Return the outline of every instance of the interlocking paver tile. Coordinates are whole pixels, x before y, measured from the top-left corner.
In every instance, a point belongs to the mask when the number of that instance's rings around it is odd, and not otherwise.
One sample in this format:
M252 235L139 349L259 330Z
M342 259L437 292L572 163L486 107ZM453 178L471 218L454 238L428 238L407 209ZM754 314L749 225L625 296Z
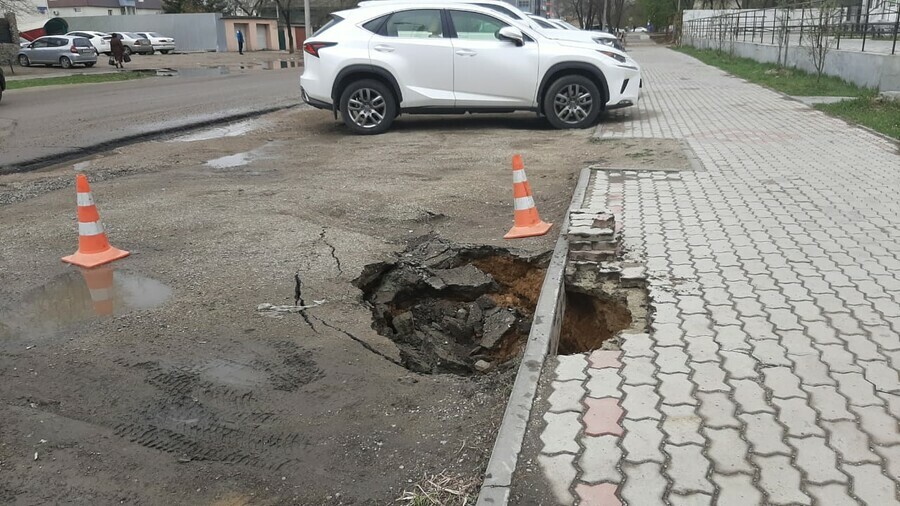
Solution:
M843 461L855 464L866 462L878 462L878 456L873 453L869 448L869 439L868 435L858 428L854 422L846 421L838 421L836 422L823 422L822 424L828 434L827 438L829 445L837 451Z
M621 506L621 501L616 497L615 493L617 487L612 484L600 484L594 485L580 484L576 486L576 493L580 499L579 506Z
M800 437L811 435L820 435L825 436L823 430L817 425L815 412L807 403L806 399L798 399L794 398L786 399L781 399L777 398L772 401L778 408L778 420L786 426L789 435Z
M829 386L803 386L810 393L810 406L814 409L819 412L820 419L829 421L846 420L852 420L856 417L847 410L847 400L837 392L836 388Z
M779 453L787 455L791 452L790 448L786 446L782 440L784 436L784 430L775 420L773 415L766 413L760 413L756 414L745 414L739 415L739 418L745 422L745 435L755 453L764 454Z
M584 450L578 462L579 466L583 472L581 479L587 482L606 482L617 483L621 481L621 474L617 468L622 453L618 445L620 437L612 435L586 437L582 439Z
M719 488L718 504L727 505L737 505L750 506L762 504L763 496L753 483L752 477L748 475L733 475L729 476L714 474L713 480Z
M703 492L712 493L714 489L712 484L706 477L709 466L708 460L701 454L703 447L696 445L677 446L673 445L665 445L665 451L670 457L670 462L665 472L672 482L672 490L679 493L686 494L693 492Z
M774 408L765 400L765 391L760 385L753 381L749 380L732 380L731 383L734 388L734 397L739 406L739 412L755 413L758 412L767 412L774 413Z
M748 445L741 437L741 432L737 429L725 428L721 429L705 428L704 432L709 441L708 455L716 472L729 473L739 472L752 473L753 469L747 459L748 451Z
M682 139L704 170L675 172L622 170L594 172L583 205L613 209L624 238L625 257L646 269L653 313L650 331L625 338L622 352L593 352L587 362L583 355L546 373L551 384L541 405L556 411L571 409L577 389L559 382L583 383L581 431L576 432L578 483L569 453L560 454L555 477L568 476L567 500L587 504L595 497L634 505L681 504L897 504L900 467L900 260L900 171L900 157L894 144L762 88L741 81L677 53L662 48L635 46L633 54L644 65L644 95L636 107L607 114L594 137L601 139ZM571 422L549 421L550 425L572 427Z
M631 420L625 419L623 423L625 429L625 433L621 443L625 451L626 459L632 462L639 462L650 461L660 463L665 461L659 446L663 439L664 435L658 425L658 421L649 419L641 420Z
M549 412L577 411L581 412L581 399L585 394L585 390L580 381L574 380L568 381L558 381L552 382L550 386L553 391L548 398L550 405Z
M835 452L826 446L825 438L815 437L806 438L789 438L789 444L797 450L796 465L806 473L806 479L813 483L823 484L829 482L837 482L846 483L848 478L837 470L837 460Z
M863 465L859 466L844 466L844 470L853 478L853 492L868 505L878 505L895 504L897 503L895 483L882 474L882 470L880 466L876 465Z
M577 470L574 466L575 455L567 454L562 454L553 456L549 456L541 454L537 458L540 465L555 497L559 503L566 504L572 504L574 499L569 490L570 484L574 481L577 474Z
M791 465L790 459L786 456L775 455L773 456L754 456L753 459L760 470L760 487L767 493L770 504L782 505L793 504L811 504L811 499L800 489L801 479L801 473Z
M571 412L559 413L553 413L547 412L544 416L547 425L541 435L541 440L543 444L542 452L549 454L564 452L577 453L579 449L576 438L577 434L581 429L581 425L578 419L578 413Z
M772 391L772 395L777 398L790 398L794 397L805 398L807 397L806 393L800 389L800 378L793 374L790 368L786 367L767 367L762 370L763 373L765 386Z
M587 395L597 398L610 397L618 398L622 396L620 386L622 379L618 369L609 368L597 369L589 369L589 379L586 384Z
M629 505L645 505L662 504L666 483L660 464L650 462L638 464L624 462L622 466L622 471L626 476L626 480L621 492L622 497L626 500Z
M702 445L706 442L700 433L702 421L701 417L696 414L694 406L673 406L663 405L661 409L665 415L662 425L662 429L668 436L667 440L675 444L684 444L691 443Z
M558 357L558 364L556 368L556 379L561 381L572 380L584 380L586 376L585 370L588 365L585 355L581 354L563 355Z

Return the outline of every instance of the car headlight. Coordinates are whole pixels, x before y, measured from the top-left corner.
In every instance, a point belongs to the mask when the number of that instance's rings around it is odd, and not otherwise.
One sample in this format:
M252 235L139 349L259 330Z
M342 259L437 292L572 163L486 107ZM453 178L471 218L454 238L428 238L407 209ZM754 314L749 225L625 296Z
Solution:
M612 52L598 49L597 51L611 58L612 58L621 63L627 63L627 61L625 57L619 54Z

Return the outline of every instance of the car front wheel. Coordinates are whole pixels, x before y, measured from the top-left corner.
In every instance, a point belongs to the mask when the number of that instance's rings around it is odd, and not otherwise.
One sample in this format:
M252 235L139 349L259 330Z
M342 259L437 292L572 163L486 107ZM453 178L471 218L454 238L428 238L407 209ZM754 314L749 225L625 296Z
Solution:
M133 53L132 49L129 46L125 46L124 50L124 54L129 56Z
M30 62L27 56L25 55L19 55L18 60L20 66L26 67L30 66Z
M552 126L559 129L587 128L593 125L597 119L602 108L602 94L594 83L589 79L580 75L568 75L558 79L551 84L544 97L543 107L545 115Z
M339 105L344 123L356 134L380 134L389 129L397 113L397 105L393 95L386 85L376 80L366 79L351 83L346 87L341 96Z

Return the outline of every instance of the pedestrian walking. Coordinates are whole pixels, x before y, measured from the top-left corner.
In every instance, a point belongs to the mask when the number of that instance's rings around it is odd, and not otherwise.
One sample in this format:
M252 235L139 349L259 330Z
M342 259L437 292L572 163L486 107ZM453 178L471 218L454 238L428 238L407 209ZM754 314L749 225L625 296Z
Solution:
M124 45L119 35L114 33L111 38L110 43L110 48L115 64L116 68L124 68L123 60L124 58Z
M243 55L244 37L241 31L239 30L238 29L236 36L237 41L239 50L239 54Z

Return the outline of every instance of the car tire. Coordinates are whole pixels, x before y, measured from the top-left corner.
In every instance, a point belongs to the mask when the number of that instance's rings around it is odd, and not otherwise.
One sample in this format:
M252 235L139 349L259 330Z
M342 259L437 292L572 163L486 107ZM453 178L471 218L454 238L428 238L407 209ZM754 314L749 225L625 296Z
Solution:
M125 46L124 49L124 54L129 56L133 54L133 53L132 49L128 46Z
M26 55L19 55L18 57L18 61L19 65L25 67L29 67L30 65L30 61Z
M574 74L561 77L555 81L548 87L543 99L543 111L549 122L555 129L578 129L590 127L595 123L603 107L603 95L594 82L583 76Z
M388 130L392 124L397 114L397 103L391 90L382 82L371 79L364 79L353 82L346 87L340 97L339 106L343 121L353 133L367 135L379 134Z
M89 68L94 66L95 64L95 62L91 62L89 63L84 63L85 67Z
M169 50L160 50L160 53L163 54L168 54L169 52Z
M72 67L72 62L70 58L64 56L60 58L59 62L63 69L68 69Z

